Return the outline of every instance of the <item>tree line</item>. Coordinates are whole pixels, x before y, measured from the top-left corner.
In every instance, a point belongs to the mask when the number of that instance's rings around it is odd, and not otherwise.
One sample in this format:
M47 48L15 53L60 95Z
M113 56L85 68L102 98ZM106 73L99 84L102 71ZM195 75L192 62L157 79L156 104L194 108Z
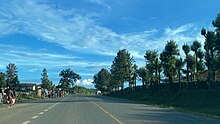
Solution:
M147 64L143 67L138 67L135 63L134 59L126 49L120 50L118 52L112 63L110 70L103 68L96 74L93 76L94 80L93 82L96 88L104 92L118 91L120 90L123 92L125 82L129 82L129 88L135 91L136 87L136 83L137 79L141 80L143 89L150 88L154 91L158 91L162 88L169 88L172 92L181 89L199 89L203 88L207 89L212 88L220 88L218 81L219 81L220 64L220 13L218 13L216 18L212 22L212 24L215 29L213 30L208 30L204 28L201 29L201 35L204 36L205 40L204 46L202 46L201 41L195 40L191 45L185 44L181 47L182 49L178 49L178 45L175 40L171 40L167 41L166 45L161 53L155 50L147 50L144 56ZM184 51L185 57L180 57L180 51Z
M14 89L15 88L19 88L20 80L19 82L18 75L17 67L14 63L10 63L6 66L6 70L7 69L5 73L1 72L0 73L0 87L10 87ZM59 74L59 75L61 78L59 82L58 88L59 87L63 89L67 89L71 87L73 87L76 82L76 81L81 79L81 76L78 74L74 72L69 68L68 69L62 70ZM50 90L55 86L49 78L48 75L47 70L48 69L44 68L42 73L41 76L42 76L41 80L41 84L40 84L42 88Z

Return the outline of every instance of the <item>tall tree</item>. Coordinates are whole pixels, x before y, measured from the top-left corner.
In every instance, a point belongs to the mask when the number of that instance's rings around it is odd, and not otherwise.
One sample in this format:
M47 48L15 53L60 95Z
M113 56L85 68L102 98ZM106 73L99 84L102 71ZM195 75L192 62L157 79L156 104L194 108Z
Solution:
M187 83L189 83L189 63L187 63L188 58L190 50L190 46L186 44L185 43L182 47L183 50L186 56L186 60L185 58L186 64L186 69L187 67L186 71L187 79Z
M95 87L99 90L103 92L107 92L110 91L111 87L110 89L110 84L111 76L107 69L102 68L98 73L99 74L94 75L93 80L94 78L93 84L95 84Z
M217 29L215 29L217 37L217 45L219 48L220 42L220 11L217 15L216 19L212 22L212 25ZM220 50L220 48L217 49Z
M186 65L187 63L189 70L190 75L191 73L191 83L193 79L193 73L195 70L195 62L194 55L193 57L190 53L186 59Z
M157 84L159 84L158 77L158 71L159 73L158 68L159 63L158 59L158 55L157 51L153 51L150 50L146 51L146 53L144 57L145 57L146 61L146 67L150 72L150 78L151 76L150 80L151 78L150 83L152 87L153 83L155 88L156 85L156 87L160 86Z
M215 49L217 50L216 61L216 67L219 73L220 71L220 64L219 66L220 60L220 11L217 15L216 19L212 22L213 26L216 28L215 31L216 40Z
M164 75L168 77L170 86L170 90L173 91L173 86L175 71L176 56L179 54L178 46L175 41L171 40L169 41L168 41L166 45L164 50L163 51L160 55L160 57L161 63L164 69Z
M137 86L136 82L138 75L138 67L135 63L134 65L133 63L131 73L131 78L129 82L131 86L132 84L132 89L136 90L136 86ZM134 87L134 88L133 89L133 87Z
M122 50L118 50L120 51L118 52L116 57L115 57L112 65L110 71L111 71L111 75L115 81L119 82L120 85L122 90L121 90L123 94L124 87L124 83L125 81L129 81L131 78L132 61L132 58L130 57L130 53L125 49Z
M214 81L215 81L215 58L216 50L215 52L216 41L215 32L211 31L205 31L207 30L203 28L201 31L201 33L205 38L205 43L204 47L205 51L205 59L206 63L205 63L208 69L208 82L209 84L211 80Z
M181 81L181 71L185 63L184 62L182 58L180 58L176 60L175 68L176 67L178 71L178 77L179 83L181 86L182 88Z
M6 87L6 85L5 74L1 72L0 73L0 87Z
M65 89L70 87L71 85L73 88L74 84L74 83L76 83L76 81L81 79L81 76L78 74L74 72L69 68L65 70L62 70L59 75L61 78L59 82L61 86L61 87Z
M142 84L143 89L146 89L146 86L149 79L150 78L149 74L149 70L148 70L144 67L142 67L138 69L138 76L141 78Z
M51 82L48 78L47 69L45 68L44 67L43 72L41 75L42 76L41 81L42 85L40 86L45 89L51 89L52 87L52 80Z
M198 60L196 65L197 67L196 66L197 70L197 74L196 72L197 76L197 80L202 80L203 79L202 74L204 73L205 67L203 60L204 56L204 54L202 50L200 48L197 53Z
M19 82L17 72L17 68L15 64L11 63L9 63L7 67L6 65L6 70L7 68L6 73L6 80L7 86L11 87L15 87L18 83L19 85Z
M191 49L194 53L195 57L195 73L194 71L195 75L195 79L197 80L197 72L198 68L197 70L198 57L197 54L198 56L198 49L199 51L201 47L201 43L199 41L195 40L192 45L191 48Z

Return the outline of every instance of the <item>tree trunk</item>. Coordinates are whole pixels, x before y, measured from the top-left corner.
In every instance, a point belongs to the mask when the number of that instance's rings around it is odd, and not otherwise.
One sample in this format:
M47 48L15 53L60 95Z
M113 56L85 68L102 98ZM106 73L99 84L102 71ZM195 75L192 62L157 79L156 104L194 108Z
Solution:
M136 92L136 79L134 82L134 89Z
M121 92L123 95L124 91L124 83L122 83L121 86Z
M171 75L169 75L169 81L170 87L170 91L173 92L173 79Z
M145 89L146 89L145 82L142 78L142 88Z

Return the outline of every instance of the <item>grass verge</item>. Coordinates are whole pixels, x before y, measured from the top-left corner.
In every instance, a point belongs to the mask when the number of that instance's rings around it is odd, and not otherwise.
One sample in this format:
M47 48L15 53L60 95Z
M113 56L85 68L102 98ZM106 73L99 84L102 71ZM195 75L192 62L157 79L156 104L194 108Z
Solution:
M134 91L125 90L124 94L118 93L110 94L110 96L122 98L131 100L135 101L139 101L146 104L156 105L156 106L168 108L173 108L178 111L182 111L187 112L194 114L208 116L208 117L220 119L220 91L218 90L197 90L193 91L187 90L183 90L173 93L169 92L166 90L155 92L144 90L139 90L141 89Z

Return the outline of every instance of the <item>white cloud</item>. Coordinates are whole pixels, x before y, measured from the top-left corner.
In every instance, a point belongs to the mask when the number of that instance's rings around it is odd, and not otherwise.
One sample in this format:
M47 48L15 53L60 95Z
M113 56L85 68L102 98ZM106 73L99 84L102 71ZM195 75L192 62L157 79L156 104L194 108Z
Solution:
M204 43L204 40L197 29L196 25L191 23L174 28L166 28L164 31L162 30L155 29L125 34L119 34L108 28L97 24L89 15L93 15L95 13L81 14L79 10L61 10L53 7L47 4L40 3L32 0L12 0L8 1L0 2L0 36L10 34L19 33L31 35L44 41L58 44L69 50L76 50L85 53L92 53L110 56L115 56L119 49L127 49L135 59L138 65L144 65L144 55L147 50L158 50L159 52L163 50L165 45L168 40L176 40L180 48L185 43L191 43L196 39ZM22 66L46 67L53 68L58 66L63 68L67 67L86 68L96 68L110 67L111 62L101 61L90 62L89 60L75 60L79 57L70 55L48 53L44 50L35 52L24 47L18 46L4 46L0 44L0 50L1 54L0 61L0 68L2 68L10 62L12 62ZM98 0L90 0L90 2L97 4L102 5L107 7L106 1ZM79 83L87 85L91 84L92 79L85 79ZM86 74L84 76L90 77L94 74ZM59 73L59 70L56 70L51 73ZM34 69L28 71L34 73ZM8 52L4 53L5 48ZM64 62L59 60L66 60Z
M74 49L86 52L91 52L106 55L115 56L119 49L127 49L130 51L132 51L137 58L141 58L141 56L146 50L151 49L157 49L162 50L167 40L173 39L179 42L192 42L194 39L196 29L194 24L190 23L173 29L168 27L160 38L157 38L155 35L160 32L158 30L154 29L147 31L133 33L127 34L118 34L111 30L105 27L96 24L94 20L88 17L81 14L77 11L73 10L58 10L46 4L39 3L35 1L17 0L12 0L0 5L0 15L3 17L1 22L0 20L0 25L4 26L0 28L9 29L4 33L18 33L18 28L20 33L24 33L29 34L44 40L44 41L56 43L61 45L65 48L70 50ZM98 4L106 4L105 1L97 0L90 0L90 2Z
M90 86L94 84L92 84L93 80L94 79L85 79L81 80L77 80L76 82L76 85L85 86Z
M88 0L92 3L93 3L106 7L110 10L111 10L111 6L107 4L106 5L106 0Z
M33 69L29 69L29 72L37 71L35 69L36 67L40 67L40 69L45 68L43 67L54 68L60 67L63 68L73 67L82 68L99 68L106 67L110 66L111 62L104 62L104 61L100 63L99 61L92 61L86 60L81 57L76 56L67 54L60 54L50 53L46 51L44 52L40 52L27 49L29 48L16 46L10 45L1 45L0 43L0 52L1 54L0 59L0 63L5 67L9 63L16 63L16 65L21 66L32 66L35 68Z
M189 29L193 29L191 28L195 27L195 25L190 23L190 24L183 25L179 27L174 30L173 30L170 28L166 28L165 33L167 35L171 35L172 36L177 35L181 33L183 33L187 31L189 31Z

